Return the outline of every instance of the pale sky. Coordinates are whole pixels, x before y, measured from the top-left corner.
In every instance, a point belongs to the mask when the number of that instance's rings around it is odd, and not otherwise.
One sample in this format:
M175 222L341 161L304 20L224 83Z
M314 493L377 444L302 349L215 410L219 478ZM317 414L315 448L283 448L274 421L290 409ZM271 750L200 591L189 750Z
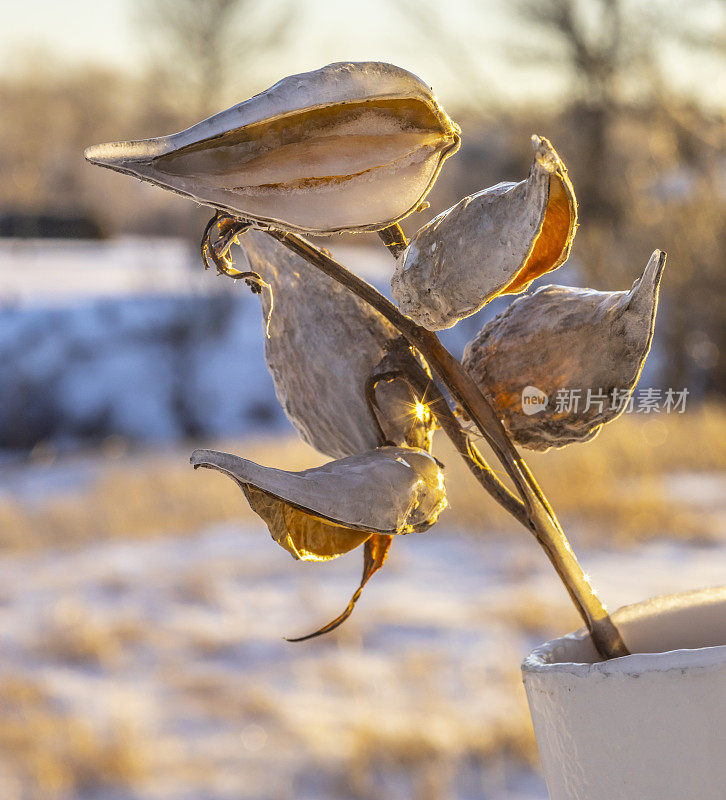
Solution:
M432 85L444 101L467 95L466 80L457 78L468 65L459 54L465 49L456 47L457 38L469 45L468 59L476 61L483 85L490 85L495 96L542 97L543 90L554 98L563 85L556 74L543 74L542 68L526 67L527 50L521 27L507 12L511 0L441 0L451 41L442 41L443 58L429 55L392 0L297 0L301 18L296 39L275 57L275 63L260 64L260 75L253 80L273 82L286 74L313 69L335 60L380 60L394 62L415 72ZM70 64L94 61L132 69L144 59L141 40L134 25L134 12L139 0L0 0L0 65L6 75L30 52L35 60L60 58ZM700 93L712 102L726 98L726 70L715 71L710 56L688 56L668 50L662 60L671 82L682 90ZM266 10L285 0L260 0L260 9ZM517 51L519 65L508 57L508 51ZM486 7L486 15L473 14L473 8Z
M0 5L0 52L7 56L24 48L47 49L72 61L91 60L128 66L143 55L134 24L134 11L141 6L141 0L4 0ZM389 57L398 49L405 48L406 42L396 38L396 28L404 39L410 35L390 0L296 0L301 18L299 46L290 48L288 58L299 58L306 49L316 65L322 60L355 60ZM467 10L483 0L451 0L446 5L451 27L465 30ZM260 9L273 11L276 6L286 7L285 0L260 0ZM490 4L495 8L499 4L495 1Z
M128 66L143 55L134 24L134 12L142 0L4 0L0 5L0 54L4 63L15 53L28 48L47 51L73 61L90 60ZM299 65L300 70L332 60L392 59L398 52L410 50L410 32L402 22L400 13L389 0L296 0L301 18L298 44L286 49L285 61L310 61ZM446 14L453 29L466 30L467 11L483 0L449 0ZM260 0L260 8L265 10L287 5L283 0ZM426 59L413 53L415 61L425 65ZM496 11L497 1L489 2Z
M118 63L125 63L135 52L133 32L128 22L130 2L125 0L5 0L0 6L0 49L4 63L21 49L30 48L38 52L45 50L73 61L86 59Z

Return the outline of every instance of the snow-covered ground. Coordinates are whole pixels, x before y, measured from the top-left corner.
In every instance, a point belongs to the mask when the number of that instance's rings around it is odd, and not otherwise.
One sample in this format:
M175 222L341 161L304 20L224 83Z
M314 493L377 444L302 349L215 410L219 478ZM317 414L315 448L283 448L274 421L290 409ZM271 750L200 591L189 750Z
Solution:
M173 295L197 295L228 290L231 283L203 271L198 249L179 239L128 236L107 240L0 239L0 297L2 307L33 307L58 306L86 299L133 297L164 294ZM391 271L391 257L383 247L355 247L337 244L333 239L331 245L337 258L370 281L386 280Z
M336 634L297 645L281 638L310 631L342 610L360 575L360 552L326 564L297 563L272 542L263 524L215 524L192 535L169 534L145 541L102 541L70 550L60 546L37 552L5 555L0 564L0 700L11 716L17 709L18 678L60 728L21 705L37 751L51 750L71 773L58 789L6 732L0 720L0 797L100 800L358 800L428 798L439 800L543 800L547 795L539 775L518 668L522 657L541 640L578 626L569 601L538 548L525 533L503 537L435 527L430 533L397 539L387 566L372 580L350 621ZM626 550L585 550L580 556L602 596L614 607L655 595L723 583L726 572L726 542L704 547L659 541ZM16 474L9 494L22 499L24 472L32 488L45 469L30 467ZM702 485L700 503L724 508ZM723 484L715 479L705 485L720 493Z
M241 282L235 283L202 270L197 249L179 240L128 238L99 242L31 240L0 240L0 449L28 449L43 441L68 447L113 435L136 441L171 441L190 436L241 435L262 429L274 431L290 430L276 400L263 357L263 335L258 301ZM350 247L333 239L328 243L336 256L386 293L393 265L389 253L371 237L370 247ZM509 301L493 301L482 311L441 336L456 355L487 319ZM567 270L561 270L557 280L567 282Z
M193 252L178 241L128 239L102 243L0 242L0 436L5 447L106 438L101 456L52 460L53 448L39 447L28 465L0 460L0 510L16 521L34 520L33 509L49 503L43 534L0 561L0 800L512 800L545 800L518 665L534 644L579 626L575 613L543 556L525 533L509 536L457 531L445 522L427 534L398 539L385 569L373 578L349 623L331 636L295 645L281 639L314 629L340 612L360 579L360 553L326 564L298 564L272 542L261 522L225 523L176 530L163 511L164 534L112 537L114 502L133 504L136 498L110 492L98 520L98 541L85 534L72 546L54 531L54 513L69 519L110 465L133 475L135 455L109 462L108 453L125 452L122 437L172 444L178 437L225 437L287 429L264 366L258 300L242 287L202 271ZM658 594L724 583L726 541L702 547L660 540L625 550L591 549L579 553L602 597L613 607ZM686 475L667 476L667 492L695 509L725 520L724 475ZM335 255L383 289L392 268L384 248L349 248L330 243ZM483 322L478 314L444 335L457 353Z
M196 435L237 435L260 430L289 430L264 363L259 300L243 285L202 270L198 251L180 240L129 238L106 241L0 240L0 449L30 448L42 441L68 447L113 435L136 441L170 441ZM371 280L382 281L392 264L384 247L364 249L342 246L335 253Z

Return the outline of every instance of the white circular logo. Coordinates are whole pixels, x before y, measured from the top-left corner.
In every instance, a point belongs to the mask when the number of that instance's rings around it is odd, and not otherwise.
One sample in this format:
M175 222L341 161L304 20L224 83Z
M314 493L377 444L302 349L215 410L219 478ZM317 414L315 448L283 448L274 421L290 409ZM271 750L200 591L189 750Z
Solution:
M528 385L522 390L521 397L521 403L522 411L527 415L533 415L545 410L548 402L548 396L535 386Z

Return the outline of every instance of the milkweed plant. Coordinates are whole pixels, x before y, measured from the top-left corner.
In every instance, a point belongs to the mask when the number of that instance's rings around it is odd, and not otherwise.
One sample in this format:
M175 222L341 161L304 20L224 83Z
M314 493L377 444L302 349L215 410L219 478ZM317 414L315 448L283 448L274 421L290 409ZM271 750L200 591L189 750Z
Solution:
M548 284L515 300L476 334L459 361L444 348L436 333L475 313L496 296L523 293L535 279L559 267L568 257L577 228L577 200L564 163L548 139L532 135L533 160L528 176L517 182L503 182L466 197L438 215L407 241L399 222L427 205L425 200L445 162L460 147L460 130L421 79L391 63L334 63L315 71L287 77L254 97L175 134L147 140L96 145L85 150L87 161L151 182L216 209L201 239L203 265L248 285L261 299L266 360L280 403L302 438L333 461L298 473L261 466L240 456L209 450L195 450L191 465L217 470L235 481L274 539L296 559L322 562L363 547L363 578L343 614L305 639L331 631L347 619L369 578L382 567L396 537L428 531L446 508L445 470L432 453L433 433L441 428L485 491L536 537L563 582L603 659L627 655L626 645L583 572L552 509L517 448L545 450L591 439L626 406L556 407L546 401L561 387L628 397L634 389L651 344L665 253L657 250L629 291L604 292ZM375 231L395 260L391 284L394 303L302 236ZM509 478L509 486L501 481L475 444L483 438ZM543 407L536 415L525 405L534 386Z

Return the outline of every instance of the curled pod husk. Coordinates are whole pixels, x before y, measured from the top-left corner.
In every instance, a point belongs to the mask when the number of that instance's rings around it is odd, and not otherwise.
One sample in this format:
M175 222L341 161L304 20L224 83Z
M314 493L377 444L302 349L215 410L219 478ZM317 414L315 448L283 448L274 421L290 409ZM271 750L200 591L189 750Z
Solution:
M417 208L433 185L445 158L459 149L459 129L438 104L429 87L412 73L390 64L374 62L332 64L314 71L290 76L252 98L173 135L140 141L100 144L85 150L88 161L146 180L232 214L294 232L326 234L343 231L376 230L396 222Z
M403 313L430 330L447 328L475 312L498 294L521 292L537 277L560 266L568 258L577 225L577 206L573 188L563 162L547 139L533 135L534 159L528 178L518 183L504 182L465 198L436 217L417 232L399 258L391 284L393 295Z
M289 472L259 465L238 456L210 450L195 450L191 458L192 466L215 469L229 476L242 488L252 508L267 524L273 539L297 559L318 561L332 559L361 545L374 534L394 535L425 531L435 523L440 513L447 505L442 472L437 461L425 451L413 448L384 447L299 472Z
M305 441L326 455L337 458L374 449L383 442L365 398L366 382L384 355L386 344L399 335L381 315L341 285L262 232L251 230L239 239L247 263L235 265L240 269L257 272L271 288L260 295L267 334L264 341L266 363L273 379L277 396L289 418ZM405 444L429 449L435 422L428 416L422 418L416 415L415 399L406 385L398 382L379 385L375 394L383 414L379 417L386 439L396 444Z
M517 299L483 328L465 348L463 365L495 407L509 432L517 443L530 449L543 450L592 439L603 425L623 412L627 398L637 382L652 341L660 281L665 262L665 253L655 250L642 276L629 291L606 292L551 285Z

